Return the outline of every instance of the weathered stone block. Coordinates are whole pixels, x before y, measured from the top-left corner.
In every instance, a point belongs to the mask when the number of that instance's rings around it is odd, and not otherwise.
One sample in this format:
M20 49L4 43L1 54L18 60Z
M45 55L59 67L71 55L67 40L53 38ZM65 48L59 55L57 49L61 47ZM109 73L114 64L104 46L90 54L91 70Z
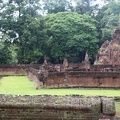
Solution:
M116 112L115 110L115 106L114 99L112 98L103 97L101 98L102 106L102 113L106 115L114 116Z

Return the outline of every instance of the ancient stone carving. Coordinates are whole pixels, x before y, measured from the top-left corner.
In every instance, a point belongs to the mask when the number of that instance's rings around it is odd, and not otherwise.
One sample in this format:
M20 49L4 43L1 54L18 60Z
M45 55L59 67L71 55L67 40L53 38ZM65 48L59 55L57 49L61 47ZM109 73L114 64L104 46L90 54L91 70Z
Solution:
M120 29L116 29L115 33L113 35L113 39L112 41L108 41L108 40L104 42L100 49L99 49L98 53L96 57L95 63L93 64L104 65L119 65L120 63Z
M39 76L38 76L40 81L44 82L43 83L43 87L45 84L45 82L48 76L48 65L46 64L42 64L44 65L41 65L38 72Z
M65 58L64 57L63 64L63 69L66 70L69 66L68 60Z
M47 59L45 55L44 58L44 64L47 64Z
M82 62L86 65L84 66L86 70L89 70L90 68L90 61L89 60L88 53L86 52L84 61Z

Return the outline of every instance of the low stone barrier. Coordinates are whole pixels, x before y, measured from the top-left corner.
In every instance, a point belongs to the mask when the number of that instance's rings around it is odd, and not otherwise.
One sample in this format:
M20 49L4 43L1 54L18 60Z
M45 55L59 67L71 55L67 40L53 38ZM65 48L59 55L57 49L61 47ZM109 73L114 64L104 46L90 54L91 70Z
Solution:
M38 70L33 68L29 68L27 74L27 75L29 79L30 80L35 81L36 85L36 89L39 89L44 87L43 83L44 82L40 81L38 73L39 71Z
M18 65L14 66L8 66L10 65L7 66L3 65L5 66L0 66L0 76L6 76L10 75L8 76L15 75L26 75L26 73L27 67L25 66L16 66Z
M33 79L31 80L36 80L36 76L38 80L37 84L37 88L44 88L42 87L51 88L55 88L72 87L80 87L97 88L120 88L120 76L119 72L101 72L85 71L78 71L56 72L48 72L48 76L46 77L45 81L41 81L40 79L40 75L38 71L38 70L31 68L32 69L28 70L28 77L31 78Z
M114 101L112 98L102 97L88 97L76 95L62 96L55 96L45 95L31 96L25 95L27 96L14 96L10 95L4 96L6 95L0 95L0 119L9 120L7 119L14 120L22 119L27 120L33 119L38 120L98 120L104 115L111 120L113 120L115 113L115 108ZM110 108L112 107L113 109ZM105 108L104 106L105 104Z

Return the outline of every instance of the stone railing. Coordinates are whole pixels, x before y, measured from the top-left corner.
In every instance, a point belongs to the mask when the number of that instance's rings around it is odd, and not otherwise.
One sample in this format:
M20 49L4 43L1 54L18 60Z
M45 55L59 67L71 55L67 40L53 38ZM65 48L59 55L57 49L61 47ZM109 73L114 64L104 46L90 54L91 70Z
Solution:
M111 120L113 120L115 115L115 106L113 98L103 97L88 97L76 95L68 96L52 96L48 95L32 96L14 96L10 95L4 96L6 95L0 95L0 119L6 119L4 120L12 119L14 120L19 119L23 119L27 120L32 119L51 120L95 120L101 119L103 115L107 118Z

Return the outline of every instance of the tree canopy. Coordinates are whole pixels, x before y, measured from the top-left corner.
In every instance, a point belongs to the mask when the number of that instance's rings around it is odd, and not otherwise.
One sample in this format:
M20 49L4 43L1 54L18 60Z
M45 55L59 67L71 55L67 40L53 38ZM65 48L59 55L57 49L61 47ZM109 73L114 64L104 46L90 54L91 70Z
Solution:
M88 52L90 61L93 62L98 49L102 43L106 40L111 40L113 32L115 29L120 27L120 2L116 0L104 0L105 5L101 5L97 3L96 4L96 0L75 0L77 1L71 0L41 0L42 2L38 0L7 0L9 1L0 0L0 64L20 64L41 63L45 55L47 56L47 59L53 63L61 63L66 56L70 62L79 62L83 61L86 51Z
M55 14L51 14L45 17L45 23L47 31L47 39L46 41L49 48L49 54L46 56L49 56L55 60L59 60L55 62L59 62L63 60L65 58L63 57L68 57L71 62L81 62L84 57L80 55L83 53L83 54L87 51L89 51L90 53L90 58L96 52L92 53L91 52L96 51L97 47L97 41L98 43L97 35L98 35L96 27L97 21L93 18L87 15L81 15L77 13L73 12L62 12Z

